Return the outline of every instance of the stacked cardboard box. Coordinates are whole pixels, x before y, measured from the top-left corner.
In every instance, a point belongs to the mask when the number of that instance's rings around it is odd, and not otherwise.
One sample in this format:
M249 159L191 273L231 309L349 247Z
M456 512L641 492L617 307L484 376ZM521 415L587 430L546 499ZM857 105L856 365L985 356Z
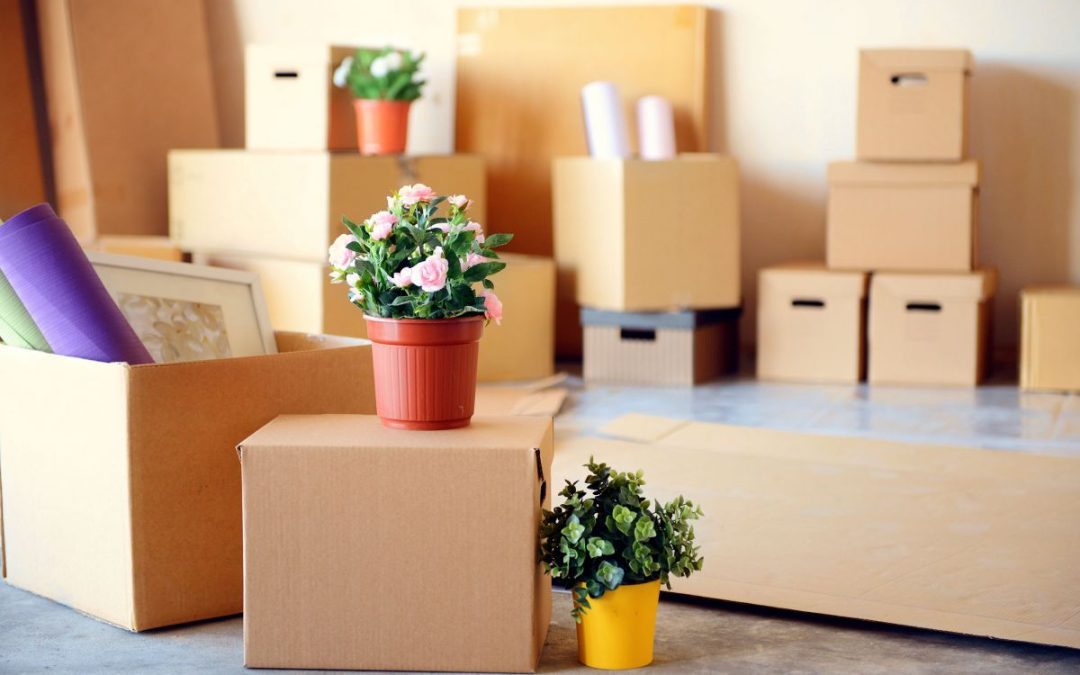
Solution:
M722 374L734 359L701 348L701 331L715 332L717 321L728 325L723 331L735 331L738 312L715 312L740 306L738 171L733 158L709 154L684 154L671 161L576 158L556 159L553 169L553 197L556 256L562 289L572 289L573 298L564 298L559 307L583 307L585 375L589 380L647 383L699 382ZM657 369L621 368L630 362L616 356L624 348L626 357L639 352L646 342L653 360L688 364L681 377ZM658 340L668 329L688 331L690 339ZM601 336L613 330L634 336L612 340ZM633 313L622 320L610 313ZM723 341L715 341L717 353Z
M1048 391L1080 391L1080 287L1060 286L1032 286L1021 291L1021 323L1020 385L1025 390Z
M758 370L761 377L776 379L858 382L864 370L864 353L868 359L868 380L873 383L974 385L984 377L989 353L989 302L995 290L995 271L977 267L978 162L967 159L967 108L971 55L965 50L873 49L860 52L856 161L834 162L828 169L829 190L825 268L771 268L761 272ZM825 297L843 287L842 298L865 297L866 275L870 273L868 309Z

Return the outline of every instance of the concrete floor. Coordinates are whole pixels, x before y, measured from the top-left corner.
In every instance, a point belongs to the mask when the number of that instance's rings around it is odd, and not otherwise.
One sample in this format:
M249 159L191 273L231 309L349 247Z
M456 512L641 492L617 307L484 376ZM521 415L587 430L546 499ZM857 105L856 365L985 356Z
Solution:
M559 434L593 434L600 425L624 413L637 412L757 426L973 445L993 451L1034 452L1080 456L1080 396L1020 394L1012 385L986 386L977 390L794 386L734 380L688 390L623 387L582 388L578 379L571 378L572 395L557 425ZM666 672L937 673L1080 673L1080 651L997 641L716 602L666 597L660 608L654 670ZM242 620L235 617L135 635L98 622L56 604L0 583L0 673L225 673L242 671ZM566 593L555 597L554 619L540 669L544 672L587 672L576 663L576 641Z

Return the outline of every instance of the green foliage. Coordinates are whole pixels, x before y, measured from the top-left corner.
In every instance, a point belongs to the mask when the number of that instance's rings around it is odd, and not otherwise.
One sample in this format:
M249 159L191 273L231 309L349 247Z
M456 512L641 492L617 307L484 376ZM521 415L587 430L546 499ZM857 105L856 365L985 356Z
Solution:
M695 542L692 522L703 515L701 509L681 496L665 504L653 503L643 497L642 487L645 483L642 472L616 472L607 465L590 459L584 489L569 481L560 493L563 501L551 511L545 511L540 529L540 557L546 572L572 590L575 602L572 614L577 622L590 607L589 598L597 598L623 584L638 584L658 579L670 589L670 576L686 577L702 568L703 561Z
M412 101L420 98L424 80L419 79L418 70L424 59L424 54L415 55L407 51L388 47L381 49L358 49L353 57L345 81L356 99L376 99L396 101Z

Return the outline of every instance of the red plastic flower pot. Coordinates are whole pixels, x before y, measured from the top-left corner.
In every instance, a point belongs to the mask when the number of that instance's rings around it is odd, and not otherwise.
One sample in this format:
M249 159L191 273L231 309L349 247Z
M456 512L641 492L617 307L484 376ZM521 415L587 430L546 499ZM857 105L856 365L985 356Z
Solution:
M411 101L397 101L373 99L354 99L354 105L356 114L358 149L362 155L371 155L401 154L405 152Z
M365 315L368 338L372 341L376 402L376 412L385 426L398 429L427 430L458 428L469 424L474 411L479 343L484 327L484 318L479 316L453 319L385 319Z

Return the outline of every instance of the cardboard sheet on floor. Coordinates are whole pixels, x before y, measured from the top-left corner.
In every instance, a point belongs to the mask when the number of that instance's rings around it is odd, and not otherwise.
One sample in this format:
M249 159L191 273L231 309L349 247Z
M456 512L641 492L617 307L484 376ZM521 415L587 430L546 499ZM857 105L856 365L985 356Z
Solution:
M697 529L705 560L701 574L673 582L675 592L775 607L1020 641L1080 647L1080 489L1080 459L855 437L837 437L633 415L616 420L601 431L618 439L576 437L561 440L553 469L556 486L583 475L580 466L592 455L623 470L644 469L651 493L664 500L681 493L701 504L706 514Z
M524 384L500 385L494 384L478 385L475 404L475 414L488 416L509 415L527 415L554 416L559 413L568 394L567 388L559 386L565 379L565 374L557 374L552 376Z

